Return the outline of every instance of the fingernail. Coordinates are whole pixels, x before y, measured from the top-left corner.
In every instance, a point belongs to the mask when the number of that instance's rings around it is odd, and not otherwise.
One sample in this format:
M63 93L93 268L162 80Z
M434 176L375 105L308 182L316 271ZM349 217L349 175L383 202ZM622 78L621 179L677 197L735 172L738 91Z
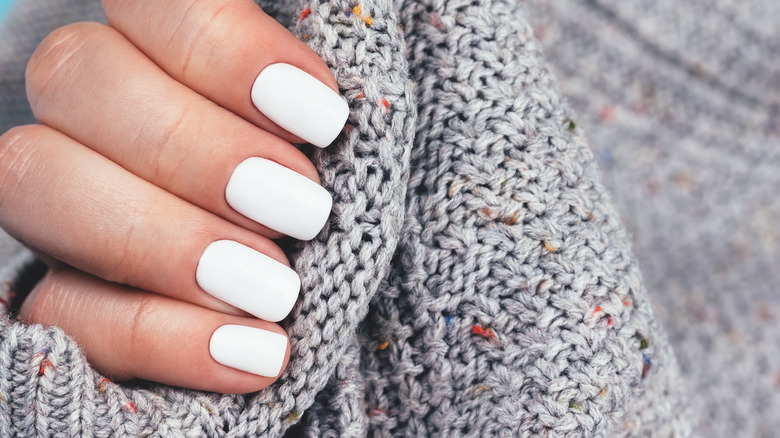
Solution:
M300 278L291 268L263 254L237 242L228 240L220 240L210 244L202 255L196 270L196 281L204 291L221 300L266 321L276 322L285 318L295 303L300 287Z
M325 224L332 206L332 199L329 193L317 183L287 168L267 159L253 157L245 160L236 167L226 187L226 199L229 205L238 212L272 229L301 240L309 240L315 237Z
M251 92L252 101L259 111L278 125L317 147L326 147L337 137L347 120L349 109L345 100L322 82L300 69L288 64L279 63L266 66L255 80Z
M257 375L269 377L276 377L280 373L284 360L287 347L287 338L281 334L251 327L236 325L223 325L212 333L209 345L210 353L213 359L223 365Z

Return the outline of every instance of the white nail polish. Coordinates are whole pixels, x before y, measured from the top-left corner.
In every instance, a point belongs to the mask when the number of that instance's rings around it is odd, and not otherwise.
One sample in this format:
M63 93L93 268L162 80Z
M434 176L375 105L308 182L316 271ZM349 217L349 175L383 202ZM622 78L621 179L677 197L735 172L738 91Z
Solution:
M255 80L251 92L251 98L257 109L274 122L291 133L318 147L326 147L337 137L347 120L349 109L344 99L322 82L300 69L289 64L279 63L266 66Z
M287 338L281 334L251 327L236 325L225 325L220 327L212 334L209 345L210 353L213 359L223 365L261 376L276 377L281 370L284 360L287 347Z
M263 254L237 242L228 240L222 240L211 243L201 257L196 270L196 281L204 291L221 300L266 321L276 322L285 318L295 304L300 287L300 279L295 271L283 264Z
M272 229L301 240L309 240L315 237L325 224L332 207L332 197L323 187L311 180L275 162L263 158L253 157L245 160L236 167L227 185L225 194L228 204L238 212Z

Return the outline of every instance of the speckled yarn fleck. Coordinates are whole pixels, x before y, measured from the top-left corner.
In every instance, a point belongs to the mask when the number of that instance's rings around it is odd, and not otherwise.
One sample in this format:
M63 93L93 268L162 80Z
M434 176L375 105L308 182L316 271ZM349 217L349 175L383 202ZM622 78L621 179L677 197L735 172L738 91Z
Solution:
M352 110L346 130L331 148L309 151L325 185L334 195L334 211L326 228L314 241L294 247L291 256L304 287L287 329L292 341L291 363L279 382L264 392L247 396L208 394L160 386L132 387L107 381L89 368L74 342L57 330L4 321L0 331L0 423L7 433L30 436L280 436L285 434L334 437L375 436L686 436L689 432L676 361L652 311L625 233L602 185L592 153L559 97L531 30L513 1L461 1L355 2L335 0L263 5L323 57L331 67ZM70 21L69 6L89 4L94 17L98 2L67 0L56 4L40 0L27 2L19 12L37 20L9 27L3 36L17 38L33 32L26 42L7 46L28 48L55 24ZM3 120L6 125L30 120L21 108L19 72L6 85L18 110ZM22 69L26 51L5 48L8 68Z
M658 316L675 350L688 391L696 436L711 438L750 437L772 438L780 435L780 236L780 1L689 0L682 2L675 0L530 0L523 3L578 118L577 124L586 128L611 193L631 235Z
M561 103L531 31L511 1L409 2L402 13L412 75L419 88L419 117L413 154L404 236L388 286L375 299L362 337L368 411L373 435L502 436L614 436L656 434L663 436L687 434L673 354L654 320L624 232L599 180L592 154ZM376 347L388 341L386 350Z

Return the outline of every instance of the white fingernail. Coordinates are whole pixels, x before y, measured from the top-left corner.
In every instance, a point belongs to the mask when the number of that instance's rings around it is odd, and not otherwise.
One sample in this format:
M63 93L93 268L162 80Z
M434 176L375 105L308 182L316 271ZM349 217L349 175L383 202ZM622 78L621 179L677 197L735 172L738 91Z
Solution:
M301 240L309 240L315 237L325 224L332 207L332 197L323 187L311 180L287 168L267 159L253 157L245 160L236 167L226 187L226 200L231 207L240 213L272 229Z
M200 287L209 294L223 301L247 312L263 320L275 322L284 319L292 308L297 298L300 287L300 279L295 271L283 264L263 254L237 242L228 240L212 242L206 249L201 257L196 270L196 280Z
M281 370L284 360L287 347L287 338L282 334L251 327L236 325L224 325L215 330L210 339L209 347L212 358L223 365L261 376L276 377Z
M283 128L312 144L321 147L326 147L337 137L347 120L349 109L345 100L322 82L300 69L288 64L279 63L266 66L255 80L251 92L251 97L254 104L264 115Z

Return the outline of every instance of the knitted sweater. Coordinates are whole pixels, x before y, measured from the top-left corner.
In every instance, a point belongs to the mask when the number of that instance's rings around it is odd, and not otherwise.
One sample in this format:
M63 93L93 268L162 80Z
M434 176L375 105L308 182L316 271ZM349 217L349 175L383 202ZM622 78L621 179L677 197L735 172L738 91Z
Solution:
M292 342L290 364L277 383L254 395L227 395L198 392L146 383L123 384L109 381L91 369L74 341L57 329L3 321L0 327L0 436L202 436L219 437L300 435L313 436L688 436L690 429L679 371L673 352L653 312L626 233L600 180L598 166L580 127L564 105L525 14L515 2L506 0L316 1L261 4L328 62L352 111L346 129L331 148L307 150L334 200L333 214L317 239L289 248L290 257L303 283L300 300L284 325ZM77 19L101 19L98 0L26 0L1 35L0 129L32 121L23 93L23 65L35 45L52 28ZM31 260L24 252L3 271L3 293L8 294Z

